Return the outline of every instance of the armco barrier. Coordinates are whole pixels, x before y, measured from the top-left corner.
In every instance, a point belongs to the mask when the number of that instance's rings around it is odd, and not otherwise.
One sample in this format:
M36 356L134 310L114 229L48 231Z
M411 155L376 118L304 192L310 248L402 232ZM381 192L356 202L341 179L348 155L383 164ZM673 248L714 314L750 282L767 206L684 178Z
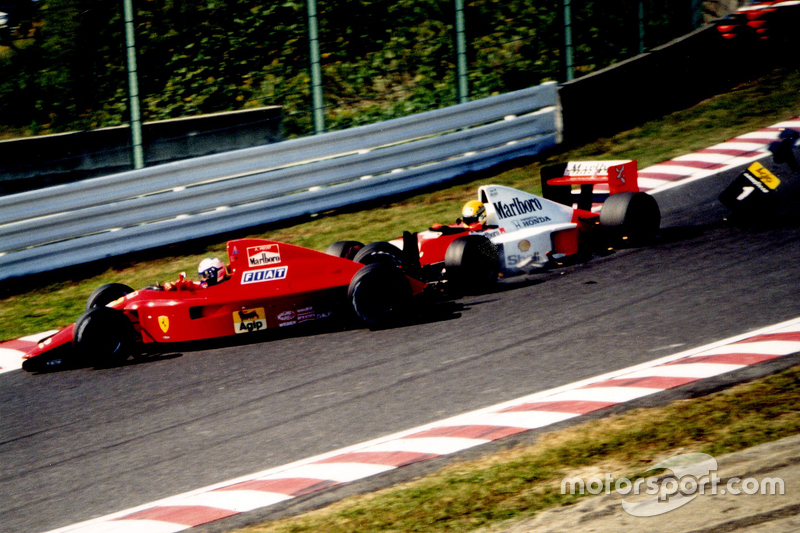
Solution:
M130 127L126 125L90 130L37 136L0 141L0 196L126 171L131 168ZM142 123L144 162L149 166L273 143L281 140L282 106L270 106L258 108Z
M0 198L0 279L23 276L110 257L350 205L439 183L470 171L484 169L508 159L537 153L560 142L560 110L556 83L549 84L390 121L260 147L193 159Z

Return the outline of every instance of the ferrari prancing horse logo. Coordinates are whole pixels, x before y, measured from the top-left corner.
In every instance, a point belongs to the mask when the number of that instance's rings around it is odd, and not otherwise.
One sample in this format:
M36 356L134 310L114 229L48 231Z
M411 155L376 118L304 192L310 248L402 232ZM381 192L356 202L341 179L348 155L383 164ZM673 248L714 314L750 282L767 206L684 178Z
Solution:
M167 333L169 328L169 320L168 316L159 316L158 318L158 322L161 329L163 333Z

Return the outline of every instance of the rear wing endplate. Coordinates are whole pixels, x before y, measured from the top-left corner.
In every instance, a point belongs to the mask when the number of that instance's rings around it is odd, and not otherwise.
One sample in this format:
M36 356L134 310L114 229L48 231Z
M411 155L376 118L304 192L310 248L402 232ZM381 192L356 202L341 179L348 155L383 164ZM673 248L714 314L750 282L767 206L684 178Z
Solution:
M637 160L619 160L617 161L579 161L564 163L543 167L541 171L541 177L543 196L548 199L570 206L574 203L572 191L573 186L580 186L580 195L578 201L578 208L590 210L593 198L595 185L608 185L608 194L612 195L622 192L639 192Z

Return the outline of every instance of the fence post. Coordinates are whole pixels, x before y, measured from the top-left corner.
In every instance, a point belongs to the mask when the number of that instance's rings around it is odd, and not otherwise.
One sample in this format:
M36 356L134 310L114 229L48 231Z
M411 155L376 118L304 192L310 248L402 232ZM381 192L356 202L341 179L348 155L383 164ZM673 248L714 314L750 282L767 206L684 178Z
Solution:
M313 107L314 129L317 134L321 133L325 131L323 100L320 60L318 23L317 16L317 7L316 0L307 0L309 41L311 67L311 83Z
M563 0L564 32L565 62L566 80L570 81L574 79L573 49L572 32L571 0Z
M644 43L645 31L644 8L644 4L643 0L639 0L638 5L638 46L638 53L640 54L644 53L645 49Z
M458 84L457 84L459 103L465 103L469 101L468 77L467 72L466 47L464 6L464 0L455 0L455 20L456 38L457 60L457 74Z
M144 163L142 143L142 133L138 83L134 25L132 0L123 0L127 59L128 83L131 139L132 147L132 163L134 169L144 168Z
M692 0L692 4L691 7L692 11L691 16L691 30L694 30L702 26L704 22L703 5L704 4L703 0Z

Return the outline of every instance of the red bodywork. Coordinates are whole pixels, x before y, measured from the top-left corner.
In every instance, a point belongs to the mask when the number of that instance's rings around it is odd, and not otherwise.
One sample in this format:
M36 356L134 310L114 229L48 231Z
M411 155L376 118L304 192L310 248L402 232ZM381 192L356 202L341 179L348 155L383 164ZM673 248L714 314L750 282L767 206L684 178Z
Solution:
M638 169L636 160L605 163L606 167L598 166L595 162L583 163L568 163L562 176L547 179L547 185L554 186L581 186L608 185L608 195L617 194L623 192L639 192L638 181Z
M346 307L348 286L353 277L364 265L349 260L288 244L258 239L242 239L228 242L230 278L218 285L190 290L161 290L149 288L136 291L107 305L124 312L134 325L140 341L145 344L193 341L263 331L270 328L289 326L328 317ZM23 358L29 359L71 346L74 323L45 340ZM421 292L425 284L409 277L413 294Z
M767 41L774 37L781 39L791 39L793 35L800 16L800 6L796 1L788 0L751 1L748 5L740 7L736 11L716 22L716 29L722 37L729 40L754 38L761 41Z
M430 231L417 234L417 242L419 251L420 263L423 265L429 265L443 262L447 249L453 241L460 237L474 233L483 231L483 225L479 223L468 226L461 224L455 224L447 226L436 224L432 226Z

